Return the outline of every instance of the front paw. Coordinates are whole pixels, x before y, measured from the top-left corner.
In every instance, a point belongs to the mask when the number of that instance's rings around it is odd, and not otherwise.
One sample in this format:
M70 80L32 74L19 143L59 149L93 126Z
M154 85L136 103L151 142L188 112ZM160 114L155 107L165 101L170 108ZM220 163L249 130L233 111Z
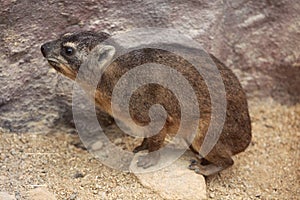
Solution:
M160 158L160 155L158 151L149 153L146 155L139 156L138 159L137 166L139 167L143 167L144 169L148 168L157 164Z

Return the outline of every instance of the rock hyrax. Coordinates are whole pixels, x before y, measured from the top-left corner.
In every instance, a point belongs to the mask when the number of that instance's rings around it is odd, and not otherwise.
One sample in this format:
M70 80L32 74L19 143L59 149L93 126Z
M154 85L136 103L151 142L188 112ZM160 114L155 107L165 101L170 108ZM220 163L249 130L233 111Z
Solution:
M199 126L196 136L190 146L191 150L196 153L201 160L192 162L190 168L206 176L216 173L234 164L231 156L241 152L245 150L251 141L251 126L247 103L246 96L237 78L229 68L228 68L214 56L210 54L211 58L217 67L221 75L225 87L227 104L226 109L226 117L223 129L218 141L210 153L204 157L199 156L199 151L209 125L211 118L211 101L208 89L203 79L192 65L185 60L169 52L162 50L150 48L146 48L141 50L135 50L125 55L118 57L110 64L101 77L101 81L98 85L95 97L95 101L97 106L109 114L112 114L111 103L111 98L114 87L120 78L127 72L137 66L147 63L159 63L173 68L184 75L184 76L191 84L196 94L198 101L200 113ZM147 168L156 164L159 157L158 149L162 147L167 134L174 133L178 129L180 122L180 104L172 92L156 84L149 84L140 88L132 95L130 103L130 113L133 120L140 125L146 125L150 122L149 113L149 109L153 104L158 104L162 105L168 114L166 122L164 126L158 134L144 139L141 145L134 149L135 153L142 150L147 150L153 153L139 157L138 162L139 167ZM87 61L88 56L94 48L98 48L99 64L104 64L111 61L115 53L114 45L108 46L101 43L109 37L108 33L80 32L79 33L67 34L56 40L46 43L41 46L41 50L43 55L54 69L73 80L75 79L81 64Z

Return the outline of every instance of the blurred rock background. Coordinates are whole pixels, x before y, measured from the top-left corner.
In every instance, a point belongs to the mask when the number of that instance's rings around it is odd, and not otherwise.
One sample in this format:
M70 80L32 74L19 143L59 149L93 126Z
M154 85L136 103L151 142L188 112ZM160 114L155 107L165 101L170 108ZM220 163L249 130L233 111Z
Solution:
M68 1L51 0L47 1L25 0L0 0L0 126L1 132L11 132L24 133L29 132L48 133L55 129L70 132L74 131L72 119L72 108L71 104L72 82L68 79L56 73L49 71L50 67L44 59L40 52L40 46L45 42L56 38L62 33L81 30L105 31L112 34L143 27L153 27L174 28L200 42L207 51L212 53L233 70L238 76L250 99L256 98L263 99L270 97L283 104L291 105L300 102L300 6L299 0L259 0L214 0L210 1L200 0L183 1L167 0L160 0L144 1L138 0Z

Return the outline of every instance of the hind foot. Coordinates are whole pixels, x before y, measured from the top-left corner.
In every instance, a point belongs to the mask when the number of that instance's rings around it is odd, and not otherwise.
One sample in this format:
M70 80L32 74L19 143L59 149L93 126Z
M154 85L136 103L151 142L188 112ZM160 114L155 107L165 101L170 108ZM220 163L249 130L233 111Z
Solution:
M195 171L195 173L204 175L205 176L209 176L217 173L227 168L233 164L233 161L230 157L230 160L222 165L218 165L211 163L208 161L204 159L200 162L194 159L191 160L191 163L188 168Z

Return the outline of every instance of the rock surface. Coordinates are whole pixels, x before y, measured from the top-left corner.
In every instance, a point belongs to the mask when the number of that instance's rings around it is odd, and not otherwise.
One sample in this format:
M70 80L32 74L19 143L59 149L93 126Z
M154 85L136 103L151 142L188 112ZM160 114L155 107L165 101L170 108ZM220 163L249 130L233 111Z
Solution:
M142 185L155 191L161 196L165 199L175 200L176 199L183 199L198 200L207 198L206 193L206 186L204 176L197 174L193 171L188 169L188 165L191 163L188 161L194 157L191 152L186 152L184 156L181 157L174 162L170 165L166 167L156 171L143 173L143 168L137 168L136 164L138 157L143 153L136 154L132 163L131 167L131 171L133 171L139 180ZM172 150L166 155L160 158L160 162L155 167L151 167L145 170L155 170L150 168L156 168L163 164L161 163L168 162L172 157Z
M5 192L0 192L0 200L15 200L17 199L13 196L15 195L11 195Z
M233 0L193 1L158 0L152 1L118 1L114 0L102 1L65 1L51 0L41 4L37 1L27 0L22 1L2 0L0 8L0 69L0 126L4 131L13 132L34 132L47 133L59 129L69 132L74 132L71 104L72 82L50 70L40 52L41 44L57 37L64 32L82 30L108 31L112 34L141 27L151 27L174 28L202 43L206 50L213 53L230 67L238 76L247 92L249 97L267 97L271 96L283 103L294 103L300 101L300 42L299 38L300 26L300 5L298 0L280 0L276 1L264 0L260 1L248 0L237 1Z
M37 188L33 189L27 192L28 198L28 199L35 200L56 200L55 195L51 193L45 188Z

